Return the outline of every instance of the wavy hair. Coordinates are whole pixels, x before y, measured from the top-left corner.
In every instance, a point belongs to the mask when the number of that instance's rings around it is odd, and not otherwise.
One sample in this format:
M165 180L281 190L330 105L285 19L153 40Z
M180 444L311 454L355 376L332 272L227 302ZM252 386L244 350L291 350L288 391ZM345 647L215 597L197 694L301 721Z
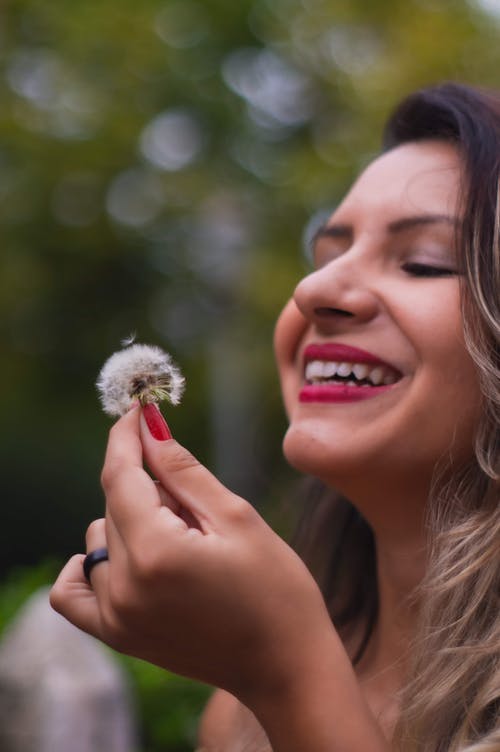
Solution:
M397 732L398 745L406 752L500 752L500 739L500 95L461 85L451 83L414 93L400 105L387 124L384 143L386 149L408 142L434 138L454 144L460 154L462 166L461 201L464 221L457 235L458 262L462 269L461 288L462 315L466 345L478 371L482 395L482 411L475 442L475 456L469 466L445 475L444 468L437 468L428 517L430 547L428 571L419 593L421 606L421 623L414 649L412 678L403 692L402 714Z
M482 413L476 436L474 460L459 470L437 466L428 512L429 560L425 579L414 597L418 598L420 618L411 652L411 671L401 697L401 715L395 734L395 747L403 752L500 752L500 241L500 95L463 85L449 83L415 92L401 103L386 125L383 147L386 151L404 143L434 139L454 144L462 162L461 201L464 222L457 234L457 252L461 270L461 301L466 345L478 369L482 395ZM322 588L334 622L342 635L349 635L349 627L364 625L364 633L353 661L360 659L377 618L378 599L374 542L370 527L349 502L316 484L296 536L296 546L310 566Z

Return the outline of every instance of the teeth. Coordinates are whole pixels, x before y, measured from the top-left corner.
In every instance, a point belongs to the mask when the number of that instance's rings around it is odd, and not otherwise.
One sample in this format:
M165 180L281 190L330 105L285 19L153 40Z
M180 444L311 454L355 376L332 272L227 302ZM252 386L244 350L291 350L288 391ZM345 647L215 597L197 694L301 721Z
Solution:
M384 369L381 367L377 367L370 371L368 378L375 386L381 384L383 380L384 376Z
M332 380L337 376L345 379L350 376L353 377L348 381L343 383L349 386L360 386L359 382L364 381L370 382L360 385L365 386L391 385L397 381L397 376L395 372L384 366L377 366L373 368L369 364L359 363L354 364L347 362L339 362L314 360L306 364L305 371L305 377L307 381L314 382L320 382L326 380Z
M351 363L343 362L338 364L337 371L337 375L344 377L346 377L350 375L353 369L353 365Z
M323 365L327 365L321 361L312 361L306 364L305 376L307 380L312 380L324 377L323 376Z
M352 370L357 380L361 380L366 379L368 375L370 370L368 365L364 364L354 364Z
M331 378L338 374L341 375L339 369L339 364L335 362L325 362L321 365L323 365L323 378Z

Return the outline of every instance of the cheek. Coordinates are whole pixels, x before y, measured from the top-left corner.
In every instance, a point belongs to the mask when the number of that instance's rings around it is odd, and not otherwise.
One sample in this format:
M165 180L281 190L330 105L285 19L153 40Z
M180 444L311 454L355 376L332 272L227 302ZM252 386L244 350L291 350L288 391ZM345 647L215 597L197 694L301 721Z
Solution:
M463 331L458 284L449 279L450 284L436 285L436 289L430 288L424 295L409 297L400 308L398 319L405 338L409 341L415 354L415 376L423 374L447 385L454 391L463 384L465 390L471 388L475 390L479 387L475 367L465 345Z
M458 457L471 456L474 436L480 414L481 396L477 369L465 346L457 296L448 300L443 296L443 305L434 309L434 315L417 318L412 330L418 360L412 386L414 399L408 402L409 413L407 422L413 424L415 433L428 448L429 454L449 451Z
M458 456L471 455L474 437L480 415L481 405L480 387L476 369L464 346L457 345L456 349L443 350L440 355L449 357L437 360L433 371L429 370L422 382L422 403L428 406L422 415L421 430L430 445L435 444L437 448L449 449L452 454Z
M301 314L293 300L289 300L279 317L275 328L274 339L274 345L275 357L278 369L284 401L289 415L296 394L299 370L296 365L298 349L308 327L307 321Z
M466 407L468 402L475 402L475 396L479 391L479 382L476 367L466 348L458 298L458 293L443 296L434 306L430 305L424 308L425 315L416 316L412 324L411 336L417 353L418 363L417 370L443 385L444 397L448 391L450 396L454 395L465 400L462 407Z
M275 327L274 338L274 344L275 354L278 366L284 365L294 360L297 349L307 327L307 321L297 307L293 299L290 299L287 303L279 316Z

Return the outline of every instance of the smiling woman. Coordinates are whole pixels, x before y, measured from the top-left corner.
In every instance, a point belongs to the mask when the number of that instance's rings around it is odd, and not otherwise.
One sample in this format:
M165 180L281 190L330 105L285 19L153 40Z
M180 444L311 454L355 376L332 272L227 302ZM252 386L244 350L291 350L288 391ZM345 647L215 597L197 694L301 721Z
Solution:
M323 479L326 488L306 511L298 539L308 558L321 564L318 574L335 622L357 650L357 674L370 690L388 683L390 661L377 663L384 651L395 658L391 671L402 673L396 748L406 750L500 750L499 602L500 526L498 489L499 393L499 270L498 187L500 172L500 99L458 86L446 86L412 95L387 124L387 151L366 170L327 224L317 233L314 244L315 272L300 283L277 328L276 341L285 398L291 418L284 449L293 464ZM358 362L370 368L375 358L390 368L391 384L379 396L373 388L348 385ZM363 514L362 519L351 504L327 491L330 485L345 493ZM408 652L397 655L400 642L411 640ZM359 393L377 398L355 404ZM328 423L324 418L325 402L332 402ZM357 346L350 354L339 341ZM347 409L335 402L355 402ZM372 351L360 355L357 345ZM403 609L405 591L411 598Z
M500 249L499 245L500 99L467 87L450 84L416 93L404 101L388 123L385 152L364 171L314 241L315 270L298 284L276 327L275 348L289 424L283 448L289 462L320 484L308 502L295 544L308 566L275 534L248 503L230 492L165 431L154 433L162 419L154 404L131 410L112 428L103 473L107 518L93 522L87 533L86 581L81 554L70 559L51 593L53 605L74 623L119 650L218 687L201 722L200 745L211 752L389 752L500 752L500 538L499 469Z
M316 270L298 284L293 297L299 316L286 310L277 326L276 343L283 387L291 424L285 439L285 453L294 465L323 479L350 497L369 520L371 507L381 508L373 493L375 481L387 496L389 484L419 490L414 519L421 515L421 493L428 494L437 458L450 449L450 437L456 436L453 452L461 459L472 453L472 438L479 411L479 385L475 366L463 343L453 218L459 213L460 160L455 147L429 140L397 146L368 166L317 238L315 246ZM312 353L315 369L336 374L311 383L302 379ZM364 384L355 380L354 365L372 367ZM366 503L358 499L360 481L365 486ZM325 421L325 402L335 405ZM404 515L408 515L410 500L405 493ZM363 467L363 480L353 469Z

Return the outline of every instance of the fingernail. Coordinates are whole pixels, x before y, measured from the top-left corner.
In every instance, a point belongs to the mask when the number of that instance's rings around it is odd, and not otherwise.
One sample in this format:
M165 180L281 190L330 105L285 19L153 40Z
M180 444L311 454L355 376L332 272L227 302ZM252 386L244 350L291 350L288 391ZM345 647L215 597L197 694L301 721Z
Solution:
M155 403L147 403L142 409L142 410L146 423L153 438L160 441L164 441L172 438L172 435L164 418Z

